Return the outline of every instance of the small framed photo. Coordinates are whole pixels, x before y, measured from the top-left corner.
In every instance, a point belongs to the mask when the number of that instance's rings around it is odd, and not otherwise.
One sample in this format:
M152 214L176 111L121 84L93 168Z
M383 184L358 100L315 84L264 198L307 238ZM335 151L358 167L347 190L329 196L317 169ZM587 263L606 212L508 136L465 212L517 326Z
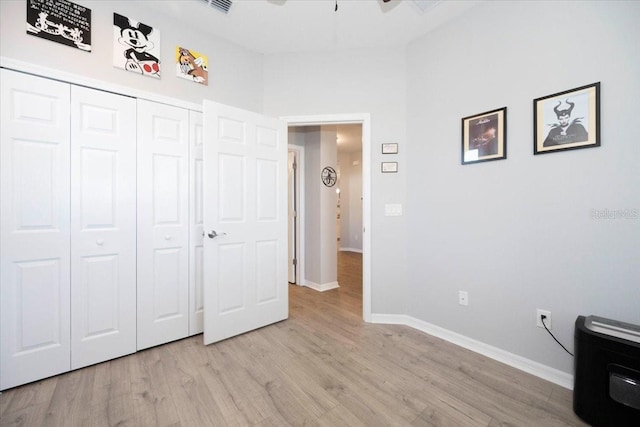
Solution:
M466 164L482 162L494 160L506 159L507 153L506 117L507 113L507 107L502 108L471 116L462 119L462 151L461 164Z
M382 146L382 154L397 154L398 152L398 144L396 143L383 143Z
M398 162L382 162L381 165L381 172L384 173L397 173L398 171Z
M533 100L534 122L534 155L552 152L600 146L600 82L568 90Z

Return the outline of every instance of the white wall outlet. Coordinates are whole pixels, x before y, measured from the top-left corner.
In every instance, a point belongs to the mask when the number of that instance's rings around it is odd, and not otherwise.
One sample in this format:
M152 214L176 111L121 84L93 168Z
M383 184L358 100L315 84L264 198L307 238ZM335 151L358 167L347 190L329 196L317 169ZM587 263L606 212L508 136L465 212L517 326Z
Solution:
M544 328L541 317L543 314L545 317L544 321L546 326L550 331L552 328L552 323L551 312L546 310L537 309L536 316L536 325L541 328Z
M469 300L468 292L466 291L459 291L459 304L464 306L468 306Z

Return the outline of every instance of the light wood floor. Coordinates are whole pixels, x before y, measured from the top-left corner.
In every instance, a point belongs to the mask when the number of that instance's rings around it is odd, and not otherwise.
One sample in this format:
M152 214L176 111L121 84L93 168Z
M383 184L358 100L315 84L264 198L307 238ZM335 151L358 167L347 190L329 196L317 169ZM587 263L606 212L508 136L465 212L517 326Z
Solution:
M407 327L366 324L361 321L362 293L361 254L343 252L339 258L339 289L322 293L290 284L290 319L208 347L201 345L202 336L196 336L147 350L125 357L6 391L0 395L0 425L47 426L235 426L250 425L269 426L308 425L341 426L550 426L583 425L572 412L570 391L497 362Z

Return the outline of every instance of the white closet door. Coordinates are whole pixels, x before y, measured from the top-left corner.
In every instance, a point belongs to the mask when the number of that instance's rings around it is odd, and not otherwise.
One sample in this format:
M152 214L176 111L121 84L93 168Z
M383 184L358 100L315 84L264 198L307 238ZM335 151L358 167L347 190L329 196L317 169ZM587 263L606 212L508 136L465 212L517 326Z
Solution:
M70 132L69 119L70 85L10 71L2 69L0 76L1 87L0 202L1 209L0 256L0 313L0 388L4 389L67 371L70 367L70 263L69 206L70 202L69 163Z
M203 291L203 189L203 125L202 112L190 111L190 198L190 253L189 260L190 266L189 283L189 310L190 314L189 327L189 335L203 333L203 314L204 310Z
M71 305L72 309L71 340L71 368L75 369L136 352L136 99L96 90L73 86L71 94L71 184Z
M188 272L189 238L189 218L188 213L189 179L188 167L189 157L189 110L138 99L138 177L137 260L138 264L137 279L137 349L143 349L188 336L189 330L189 276Z

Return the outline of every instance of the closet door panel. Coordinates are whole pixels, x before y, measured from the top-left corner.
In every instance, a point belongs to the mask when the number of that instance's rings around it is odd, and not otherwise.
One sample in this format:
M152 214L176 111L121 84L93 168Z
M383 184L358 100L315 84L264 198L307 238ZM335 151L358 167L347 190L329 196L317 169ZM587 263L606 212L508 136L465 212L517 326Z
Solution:
M72 86L71 145L72 208L71 213L71 275L72 321L71 368L75 369L132 353L136 350L136 103L135 99L96 90Z
M189 276L190 286L190 323L190 335L198 334L203 332L203 254L203 189L202 185L203 171L203 125L202 112L190 111L190 195L189 199L190 207L190 272Z
M69 116L70 85L2 69L0 73L1 94L0 197L0 389L5 389L63 372L70 369L70 318L69 155L70 139Z
M137 257L138 261L137 348L142 349L185 337L189 335L189 217L188 213L189 183L189 112L185 109L138 99L138 201L137 234L138 238Z

